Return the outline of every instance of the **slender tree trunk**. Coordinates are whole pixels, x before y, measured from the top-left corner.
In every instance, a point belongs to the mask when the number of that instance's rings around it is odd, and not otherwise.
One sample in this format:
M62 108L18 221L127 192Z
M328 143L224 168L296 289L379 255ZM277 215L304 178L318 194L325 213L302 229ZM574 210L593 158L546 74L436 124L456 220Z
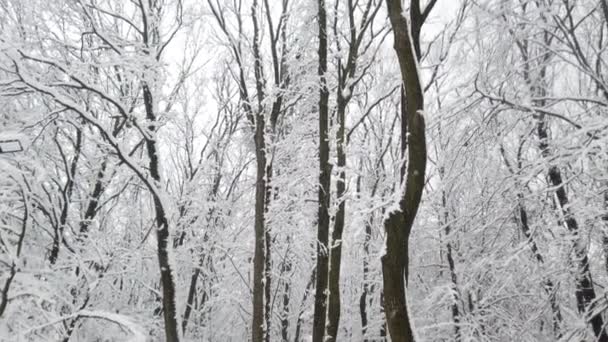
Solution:
M92 221L98 213L101 197L108 185L103 181L108 178L106 174L109 161L109 156L106 156L103 160L99 171L97 175L94 187L87 205L83 220L80 222L79 233L86 236L88 233ZM125 126L124 121L122 123L118 120L117 120L112 131L112 135L115 139ZM119 82L122 80L119 77Z
M442 222L444 228L446 257L451 280L453 301L451 305L451 313L454 326L454 338L455 342L459 342L462 340L460 323L461 321L461 314L458 304L460 301L460 294L458 284L458 279L456 271L450 234L451 234L452 226L450 222L450 212L448 208L448 193L445 184L445 168L442 164L438 169L440 180L442 184L441 195L441 207L443 215L439 217L439 222ZM441 123L438 126L439 139L442 140L443 131ZM439 243L443 246L443 241ZM440 271L440 276L442 276L442 271ZM441 107L439 104L439 108L441 111Z
M577 308L580 313L585 313L590 304L595 300L596 296L589 267L589 261L587 253L581 241L579 225L577 221L568 208L569 202L568 196L565 189L560 169L556 166L550 166L548 172L548 178L550 185L556 188L555 192L558 208L562 213L567 227L574 237L574 248L576 268L575 280L576 284L575 295L577 303ZM552 155L549 149L549 140L545 118L542 114L537 121L537 134L539 138L539 147L544 158L548 158ZM589 318L596 337L599 342L608 342L608 336L604 328L604 322L601 314L597 314Z
M318 210L317 255L315 300L313 324L313 342L324 342L325 328L327 312L328 268L328 247L330 218L329 214L330 198L331 170L329 162L328 109L329 91L327 87L325 76L327 72L327 18L325 6L325 0L318 0L319 45L318 52L319 63L318 72L320 79L319 122L319 169Z
M272 256L271 252L272 240L271 236L270 225L265 222L265 234L264 238L265 242L265 259L264 282L264 297L265 307L264 311L265 319L265 341L270 342L270 341L272 306L273 301L271 292L272 270ZM265 215L268 213L270 205L270 201L272 193L272 163L270 162L266 167L266 179L265 210Z
M520 192L518 195L518 211L519 215L518 219L521 229L529 244L532 252L539 264L544 264L544 259L537 246L528 224L528 218L527 211L523 203L523 196ZM552 314L553 332L558 340L562 337L561 329L562 317L560 306L557 300L555 291L556 289L551 279L546 279L544 282L543 287L549 298Z
M447 195L444 189L442 192L442 200L443 218L442 218L445 229L446 249L446 257L450 274L453 296L453 301L451 305L451 313L454 324L454 340L458 342L462 341L460 329L461 316L458 304L459 300L458 281L453 255L452 244L450 241L451 225L449 221L449 213L447 207ZM443 167L441 167L439 173L442 181L444 178L444 174Z
M79 229L80 234L88 234L89 228L92 221L96 215L98 209L99 203L101 196L105 189L103 181L107 167L108 160L106 157L101 164L101 168L97 175L96 181L88 203L87 208L84 215L84 219L81 221Z
M316 280L316 268L312 270L312 271L301 302L301 308L298 314L298 318L296 324L296 330L294 338L294 342L300 342L301 331L302 323L302 317L305 310L304 306L311 292L311 290Z
M155 211L157 246L157 250L161 277L163 310L165 326L166 342L179 342L178 317L176 303L176 294L173 269L169 259L170 237L168 219L162 202L157 192L152 193ZM146 137L146 144L149 161L149 172L157 189L161 183L159 159L155 136L156 132L156 123L157 119L154 107L152 94L147 84L145 82L142 86L147 119L149 123L148 129L149 137Z
M339 94L338 101L338 118L337 147L337 165L339 168L339 177L336 183L337 192L337 196L339 203L335 218L334 228L332 234L330 252L329 289L327 336L326 341L331 342L336 341L339 327L341 303L340 302L340 275L341 265L342 237L345 224L346 206L346 201L345 197L346 191L346 174L345 169L346 165L345 140L345 122L346 100Z
M7 307L10 287L18 271L17 260L21 257L21 253L23 248L25 235L28 227L30 215L30 208L28 196L23 189L22 196L24 207L21 231L17 240L17 244L15 250L15 254L11 264L9 272L4 283L0 289L0 318L2 317Z
M255 199L255 224L254 228L255 232L254 269L253 304L253 317L252 338L253 342L260 342L265 341L265 299L265 288L266 246L265 216L266 196L266 156L264 134L265 127L263 114L256 114L255 131L256 159L257 169Z
M380 329L380 337L384 338L383 339L383 341L386 341L387 333L387 325L386 320L382 322ZM381 290L380 297L380 302L383 303L384 303L384 294L383 290ZM383 305L381 305L381 310L383 314L385 314Z
M368 328L368 322L367 303L370 292L368 279L369 277L369 250L371 238L373 215L365 224L365 231L363 245L363 252L364 252L362 261L363 271L363 276L362 292L359 301L359 307L361 322L361 331L364 342L368 342L366 337ZM356 188L357 194L361 194L361 177L357 177Z
M66 167L66 172L67 180L62 191L62 204L60 216L56 226L54 229L54 237L50 255L49 256L49 262L53 265L56 263L64 236L64 230L67 223L70 205L74 184L74 179L80 157L82 145L82 131L77 128L76 135L76 144L74 147L75 151L71 162L69 168ZM55 137L55 142L64 159L65 157L61 145Z
M187 326L192 310L192 307L194 303L194 299L195 297L198 277L199 277L202 265L198 265L200 266L195 268L191 276L188 294L187 299L186 306L182 323L182 332L185 336L186 332Z
M380 2L376 5L373 0L368 0L364 6L360 26L355 23L355 13L358 3L351 0L347 0L347 6L350 38L348 44L348 55L344 68L340 58L338 64L337 113L338 129L336 135L336 143L337 165L339 169L338 179L336 183L338 203L338 209L336 213L334 227L332 234L330 252L329 291L328 306L327 341L335 341L338 335L341 312L340 285L342 246L342 237L345 226L346 208L346 167L347 161L345 148L347 144L346 133L346 111L356 85L357 63L361 42L367 31L367 26L373 19L380 7Z
M371 239L371 223L367 222L365 226L365 232L363 250L364 248L363 265L363 282L362 291L359 302L359 308L362 326L362 336L365 342L369 340L366 337L368 329L368 319L367 306L368 298L370 295L370 288L368 280L369 276L369 247Z
M291 290L289 281L285 281L283 288L282 310L281 317L281 336L283 342L289 342L289 316L290 310L289 310ZM287 274L291 273L292 266L290 260L285 260L282 267L282 274Z
M602 216L602 220L604 221L604 228L602 236L602 241L604 257L605 269L608 274L608 188L604 190L603 199L604 197L604 208L606 213Z

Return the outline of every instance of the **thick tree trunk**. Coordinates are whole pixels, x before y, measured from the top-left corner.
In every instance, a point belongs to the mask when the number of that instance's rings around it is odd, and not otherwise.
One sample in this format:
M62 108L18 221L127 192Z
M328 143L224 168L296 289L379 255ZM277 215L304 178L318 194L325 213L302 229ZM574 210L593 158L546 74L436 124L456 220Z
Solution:
M320 79L319 122L319 169L318 210L317 255L315 300L313 324L313 342L324 342L325 328L327 312L328 268L328 247L330 218L329 214L330 198L331 170L329 162L328 109L329 91L327 87L325 76L327 69L327 21L325 5L325 0L318 0L319 45L318 54L319 61L318 72Z
M410 321L408 315L405 289L406 285L406 277L405 270L408 263L407 244L403 242L407 241L405 229L405 218L401 211L394 211L384 223L386 232L386 253L382 258L383 283L384 287L384 307L388 328L392 341L399 342L413 342L414 338Z
M425 126L423 114L424 106L423 93L418 73L416 55L409 33L409 29L407 21L403 14L401 0L386 0L390 21L393 29L394 39L394 46L399 62L406 98L406 108L402 115L402 121L407 120L407 131L402 130L401 135L409 135L408 147L408 165L405 177L405 188L399 204L399 209L391 212L384 224L386 232L386 252L382 259L384 294L384 308L390 335L393 342L406 342L414 341L413 333L408 315L406 289L408 274L408 239L420 202L423 190L426 165L426 153ZM402 145L402 154L406 152L406 146Z

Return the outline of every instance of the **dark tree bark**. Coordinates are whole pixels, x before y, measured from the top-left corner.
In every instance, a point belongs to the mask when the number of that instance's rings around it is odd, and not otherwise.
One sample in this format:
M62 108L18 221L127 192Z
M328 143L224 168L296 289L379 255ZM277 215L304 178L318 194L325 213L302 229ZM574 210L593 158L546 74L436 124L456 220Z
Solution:
M372 236L372 227L374 223L374 216L371 214L365 224L365 231L363 245L363 253L364 253L362 262L363 270L363 277L362 292L359 301L359 308L362 327L362 331L361 331L364 342L370 341L366 337L368 330L368 312L367 312L369 297L371 297L374 291L375 286L370 283L370 247ZM379 183L379 179L377 178L370 194L372 198L376 195ZM361 177L357 177L356 190L359 195L361 192ZM380 302L383 302L382 297Z
M96 181L88 203L86 211L85 211L83 220L80 222L79 233L83 235L88 234L90 225L92 221L95 217L99 208L99 203L101 196L105 190L104 181L104 177L107 167L108 160L107 158L102 161L100 172L98 172Z
M265 131L266 127L263 101L265 97L265 83L263 67L261 62L260 45L260 30L257 18L258 1L254 0L251 9L251 15L253 26L253 43L254 71L258 108L255 114L250 114L253 118L256 165L255 210L255 221L254 225L255 237L255 244L253 264L253 305L252 342L260 342L265 341L268 332L266 311L267 292L266 288L271 286L264 283L269 280L266 276L267 259L269 247L267 246L269 234L266 230L265 216L267 207L267 160Z
M608 188L607 188L603 190L604 192L603 196L604 202L604 208L606 213L602 216L602 220L604 221L604 230L602 236L602 242L604 257L604 261L605 265L604 266L607 273L608 273Z
M179 342L179 335L177 317L178 317L176 305L176 293L174 279L174 271L169 260L169 240L170 236L168 219L162 201L157 192L152 191L155 212L157 247L157 251L160 269L162 290L163 315L165 324L165 333L167 342ZM142 87L146 112L146 117L149 123L148 130L149 136L145 136L147 152L149 160L149 172L157 188L160 184L161 180L159 159L155 136L156 132L156 128L157 116L154 110L154 104L151 90L144 81Z
M0 319L8 306L8 296L11 285L18 271L17 260L21 257L21 253L23 248L25 236L27 231L30 215L30 209L28 196L25 192L25 189L22 189L22 198L24 207L22 220L21 231L18 236L15 254L10 266L9 273L4 283L0 289Z
M547 178L550 185L555 188L555 193L557 200L556 204L564 218L567 227L574 237L575 273L575 295L579 312L584 314L596 297L589 267L589 261L586 249L580 242L580 230L577 220L568 208L569 200L559 167L555 165L549 165L547 172ZM528 42L523 43L518 40L518 46L525 64L523 75L531 94L535 98L532 102L535 108L545 108L547 92L546 88L547 80L548 65L553 55L548 49L539 58L538 74L535 79L532 75L534 65L528 50ZM552 157L547 121L544 113L537 113L536 133L539 141L538 146L543 158L548 159ZM588 318L591 323L594 333L599 342L608 342L608 337L601 314L597 314ZM553 37L549 32L543 31L543 45L550 47Z
M325 0L318 0L318 9L319 39L318 56L319 60L318 73L320 80L319 119L319 176L318 199L318 217L317 248L316 283L313 328L313 342L324 342L325 328L327 313L328 267L329 252L328 247L330 217L329 213L330 199L331 169L329 162L328 110L329 92L326 82L328 48L327 43L327 18L325 4Z
M367 306L368 298L371 294L369 280L369 248L371 237L371 225L368 221L365 226L364 248L363 267L363 287L361 295L359 301L359 308L362 327L361 326L362 331L361 331L364 341L369 341L366 337L368 329L368 319Z
M534 257L540 265L544 264L544 258L539 249L528 223L528 214L524 202L524 196L520 191L517 195L516 220L530 247L532 253ZM560 307L556 297L556 289L552 280L548 278L543 281L543 288L548 296L552 314L552 324L554 333L556 338L560 339L563 335L561 331L562 316ZM504 161L508 169L512 175L516 175L519 169L521 171L521 164L520 153L518 153L517 164L517 170L508 160L503 147L501 145L500 150Z
M107 109L113 108L121 117L137 126L143 138L148 158L148 169L142 168L131 160L129 154L125 152L110 130L105 127L87 107L83 107L62 96L53 89L32 81L27 74L23 73L16 67L21 81L30 88L52 97L53 101L77 114L87 123L99 131L100 135L113 149L120 161L128 166L151 193L155 215L157 246L157 256L159 262L166 341L171 342L179 342L178 317L176 310L176 295L173 270L169 260L169 222L160 193L162 185L158 150L156 136L158 124L158 120L153 93L149 86L149 80L145 77L153 70L147 69L140 81L146 118L145 126L140 124L118 101L91 86L75 75L70 73L67 69L56 67L65 75L79 84L80 90L97 95L101 101L108 105ZM141 20L141 29L137 30L139 42L138 46L143 46L140 52L158 61L165 45L160 45L159 21L162 3L154 1L147 5L140 1L137 5L137 11ZM48 62L28 56L25 52L20 52L23 59L27 59L43 64L50 64ZM120 56L123 50L111 44L110 48ZM94 30L94 34L100 36L99 32ZM86 16L91 20L91 16Z
M254 264L253 325L252 329L254 342L260 342L265 340L265 317L264 312L265 306L264 302L265 294L264 285L266 261L266 233L265 229L266 185L266 162L267 164L266 152L264 114L259 110L255 117L255 129L254 138L256 153L256 179L255 202L255 221L254 225L255 237Z
M351 0L347 0L347 6L350 37L348 47L348 53L346 62L338 61L337 115L338 129L336 135L336 143L337 165L339 169L338 178L336 185L338 205L331 238L329 275L328 286L329 290L328 303L327 342L336 341L339 327L341 306L340 299L340 277L341 265L342 237L345 226L346 208L346 168L347 158L345 148L347 143L346 134L346 115L347 107L352 98L353 92L358 82L356 74L359 54L359 49L371 22L380 8L382 3L375 4L368 0L363 11L361 21L358 26L355 21L356 4ZM338 23L336 18L334 24Z
M454 321L454 341L459 342L462 340L460 329L461 315L458 304L460 300L460 297L458 289L458 279L455 267L455 261L454 261L452 244L450 240L450 236L452 228L450 221L450 217L447 205L447 195L446 190L442 190L441 197L443 216L439 222L443 221L446 242L445 246L446 250L446 257L448 264L448 268L450 272L450 277L453 295L453 301L450 307L453 323ZM443 181L445 172L443 167L439 167L440 180Z
M585 314L587 310L597 297L594 288L589 265L589 261L587 253L585 249L581 244L580 230L577 220L568 208L569 203L569 199L565 188L560 169L556 166L550 166L547 173L548 178L550 185L556 188L555 193L557 200L557 205L563 216L567 227L574 237L574 242L575 284L575 295L577 304L577 308L580 313ZM547 127L544 115L540 115L537 124L537 133L539 140L539 147L544 158L552 157L549 147ZM603 319L601 314L596 314L588 318L598 342L608 342L608 335L604 327Z
M52 246L49 257L49 261L53 266L56 262L59 254L60 247L64 240L64 231L67 223L69 211L74 185L74 179L80 158L82 145L82 132L80 128L76 128L76 141L74 147L74 154L70 163L67 160L60 142L57 140L59 134L58 131L54 141L59 151L64 163L67 180L61 192L62 201L59 219L54 227L54 234Z
M252 337L253 342L270 341L270 336L272 305L271 291L272 271L271 253L272 234L266 220L266 214L271 203L273 170L272 157L267 150L275 138L278 119L284 110L284 91L289 84L289 80L285 60L287 52L286 43L286 28L288 0L282 0L282 8L281 19L277 27L273 26L271 11L268 0L263 0L270 38L270 50L275 87L281 91L274 99L270 105L264 103L267 98L265 90L267 80L263 69L261 50L261 28L258 20L259 2L254 0L251 7L251 15L253 30L253 40L251 44L253 55L255 87L254 95L257 100L257 106L253 106L246 80L246 70L241 45L233 40L223 12L221 1L207 0L213 15L229 41L230 47L238 65L238 77L239 93L243 109L253 127L256 161L255 218L254 226L255 236L253 290ZM244 36L243 20L238 12L238 37ZM269 134L266 121L270 122L270 134ZM283 51L279 54L279 45ZM240 11L240 6L236 9Z
M166 211L158 192L161 181L159 155L156 138L158 117L155 108L155 102L149 85L145 79L141 82L146 118L148 124L147 133L144 137L149 162L148 167L150 175L153 181L151 191L155 211L157 250L161 279L163 311L163 315L165 326L165 336L167 342L178 342L180 339L177 308L176 307L176 292L174 279L175 275L169 256L170 241L169 222ZM153 23L148 22L148 16L155 16L160 13L147 13L143 4L140 8L142 14L143 26L142 37L146 53L150 54L152 44L157 46L159 42L158 29ZM159 7L155 7L150 10L161 11ZM157 55L154 57L158 60L161 56Z
M291 289L289 281L284 281L283 288L281 322L281 335L282 341L287 342L289 341L289 318L290 308L289 310L290 303ZM291 273L292 269L292 265L290 260L285 260L282 266L281 274L287 274Z
M302 315L304 314L305 308L304 306L310 294L316 279L316 269L313 269L308 282L301 302L300 308L296 325L296 329L294 338L294 342L300 342L301 330L303 320Z
M560 339L563 335L561 331L562 316L560 307L556 297L556 287L551 279L545 279L543 286L544 290L549 297L550 307L551 305L553 331L557 339ZM525 236L535 257L540 264L544 264L544 259L539 250L529 228L527 211L523 203L523 195L518 194L519 203L518 204L518 217L521 229Z
M394 46L399 62L402 80L405 92L406 107L402 114L402 123L407 123L407 131L403 131L406 125L402 124L402 136L409 136L408 143L408 148L402 144L401 149L403 155L408 150L408 163L405 178L405 188L402 194L398 209L391 212L384 223L386 234L386 252L382 259L384 294L384 307L388 328L392 341L398 342L415 341L408 315L406 291L409 259L408 252L408 241L410 233L420 202L424 185L426 162L425 124L423 115L424 105L423 91L417 68L416 42L411 39L407 20L403 15L401 0L386 0L389 17L393 29L394 39ZM416 19L415 23L420 26L425 21ZM432 7L432 2L428 10Z
M79 233L84 236L88 234L91 223L96 216L100 207L100 200L102 195L105 191L110 180L109 179L106 174L108 165L110 159L107 155L103 160L96 178L95 184L91 193L84 215L83 220L80 222ZM112 134L115 139L121 131L125 128L126 120L116 120ZM118 72L117 77L117 81L122 83L122 78ZM126 90L125 92L122 85L121 87L121 94L126 97Z

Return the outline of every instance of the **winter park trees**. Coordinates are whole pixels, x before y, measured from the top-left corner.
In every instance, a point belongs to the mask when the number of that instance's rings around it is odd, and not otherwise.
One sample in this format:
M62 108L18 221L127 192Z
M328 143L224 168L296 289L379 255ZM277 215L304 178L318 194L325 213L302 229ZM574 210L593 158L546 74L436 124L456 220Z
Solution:
M191 1L187 0L0 0L0 141L19 138L20 148L0 148L0 341L555 341L607 341L608 229L608 106L606 1L538 0L439 1L431 0L226 0Z

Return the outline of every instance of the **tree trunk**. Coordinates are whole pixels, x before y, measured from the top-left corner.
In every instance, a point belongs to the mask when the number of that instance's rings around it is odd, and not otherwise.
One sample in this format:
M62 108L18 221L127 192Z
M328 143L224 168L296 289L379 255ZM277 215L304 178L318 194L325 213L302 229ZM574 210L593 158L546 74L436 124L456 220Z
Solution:
M282 303L283 307L281 315L281 334L283 342L289 342L289 310L291 290L289 281L285 281L283 291L283 298ZM292 268L291 261L285 260L282 267L282 274L287 274L291 273Z
M270 230L270 226L265 222L264 227L265 257L264 280L264 298L265 306L264 310L265 320L265 342L270 342L271 320L273 299L272 298L271 288L272 274L272 258L271 248L272 240ZM270 205L270 201L272 193L272 161L266 166L265 183L266 191L264 201L265 201L264 208L264 215L268 213Z
M199 267L196 267L192 273L189 288L187 299L186 306L182 323L182 332L185 337L188 322L192 311L192 307L194 303L194 299L196 291L198 277L199 277L202 265L199 265Z
M345 224L346 206L346 201L345 197L346 191L346 174L345 169L346 165L345 140L345 123L346 101L339 93L338 98L338 118L337 147L337 165L339 169L338 181L336 182L337 196L339 203L335 218L334 228L332 234L330 253L329 288L328 313L327 336L326 341L331 342L336 341L338 332L340 317L340 273L341 265L342 237Z
M407 310L407 300L405 291L406 283L406 277L405 270L408 263L407 244L407 239L405 229L405 218L401 211L395 211L389 215L389 218L384 222L386 233L386 253L382 258L383 283L384 287L384 308L389 331L392 341L399 342L413 342L414 338Z
M104 182L104 178L107 167L108 159L109 158L105 158L101 164L101 168L97 175L97 178L84 215L84 219L80 222L79 233L83 235L88 234L89 228L92 221L96 215L98 209L99 203L101 196L105 189Z
M317 255L315 300L313 324L313 342L324 342L325 328L327 313L328 267L328 246L330 218L329 214L330 198L331 168L329 162L328 109L329 91L327 87L325 76L327 69L327 21L325 5L325 0L318 0L319 45L318 52L319 63L318 72L320 79L319 122L319 169L318 210Z
M393 29L394 39L394 46L399 62L406 98L406 107L402 114L402 122L407 123L407 131L403 131L402 124L402 138L409 135L408 147L408 165L405 177L405 188L399 204L399 209L390 213L384 224L386 233L386 251L382 259L384 294L384 308L390 335L393 342L406 342L414 341L413 333L408 315L406 289L408 274L408 239L420 202L423 190L426 165L426 152L425 127L423 113L424 108L423 93L418 73L416 56L413 44L410 38L407 20L403 15L401 0L386 0L390 21ZM406 151L406 147L402 144L401 149L403 155Z
M561 327L562 319L561 310L556 298L555 287L551 279L545 279L543 287L549 298L552 314L553 331L557 339L562 338ZM528 217L526 209L523 204L523 194L518 194L519 204L518 202L519 221L522 231L528 242L533 253L539 264L544 264L544 260L531 233L528 223Z
M459 342L463 339L461 337L460 326L461 316L458 304L459 300L458 281L452 250L452 245L450 241L451 225L449 221L449 214L447 206L447 195L444 189L442 191L442 207L444 214L442 219L445 227L446 251L446 257L450 274L453 296L453 301L451 305L451 313L454 324L454 338L455 342ZM444 171L443 167L440 167L439 172L442 182L444 178Z
M179 342L179 337L178 324L176 304L176 293L174 279L173 269L169 259L169 225L164 206L158 193L152 192L155 211L157 246L157 251L161 276L163 311L165 326L166 342ZM155 125L157 120L154 110L153 99L152 94L147 84L142 85L147 119L149 123L148 130L150 137L146 137L146 144L149 161L149 171L156 187L160 185L161 178L160 173L159 160L155 137L156 131Z
M265 277L266 257L265 208L266 198L266 155L264 135L265 126L263 114L257 113L255 123L256 172L255 211L255 223L254 227L255 233L254 267L253 283L253 313L252 342L261 342L265 340L265 299L265 286L264 281Z
M311 291L312 287L315 282L316 276L316 269L313 269L306 287L301 303L297 321L296 324L296 329L294 338L294 342L300 342L301 331L302 323L302 315L304 314L305 308L304 306L306 302Z
M82 143L82 131L77 128L76 135L76 143L74 147L74 154L71 162L69 168L67 168L67 161L63 152L63 148L55 136L55 142L66 164L66 170L65 170L67 179L62 191L62 203L60 217L54 229L54 235L52 247L49 257L49 261L51 265L55 264L58 257L61 244L64 240L64 230L67 223L71 199L74 186L74 179L81 153Z
M563 216L567 227L574 237L574 248L576 268L575 281L576 285L575 294L578 311L584 314L591 303L595 300L596 296L589 267L589 261L587 253L584 246L582 245L578 223L568 207L569 201L563 182L560 169L556 166L550 166L548 172L548 178L550 185L556 188L555 193L557 200L557 205ZM537 133L539 140L539 147L544 158L549 158L551 155L549 148L547 127L544 115L540 115L537 124ZM594 333L599 342L608 342L608 336L604 328L603 318L600 313L593 316L589 317Z
M251 9L251 15L254 35L253 40L254 72L258 106L253 122L255 129L254 137L256 158L256 179L255 202L255 222L254 226L255 236L253 288L252 342L262 342L266 340L267 331L265 310L266 306L265 301L266 293L265 286L267 259L267 237L265 217L267 205L267 159L265 135L266 126L263 101L265 97L264 88L264 74L261 62L260 47L260 36L257 15L258 1L254 0Z
M603 193L604 202L604 206L605 214L601 217L604 222L604 228L602 236L602 242L604 257L604 261L605 265L604 266L607 273L608 273L608 188L604 190L604 195Z
M365 232L363 250L364 248L363 265L363 281L362 292L360 297L359 306L361 321L362 325L362 329L361 333L364 341L368 341L366 338L368 327L368 323L367 302L370 295L370 288L368 280L369 276L369 248L371 237L371 224L369 221L365 226Z

